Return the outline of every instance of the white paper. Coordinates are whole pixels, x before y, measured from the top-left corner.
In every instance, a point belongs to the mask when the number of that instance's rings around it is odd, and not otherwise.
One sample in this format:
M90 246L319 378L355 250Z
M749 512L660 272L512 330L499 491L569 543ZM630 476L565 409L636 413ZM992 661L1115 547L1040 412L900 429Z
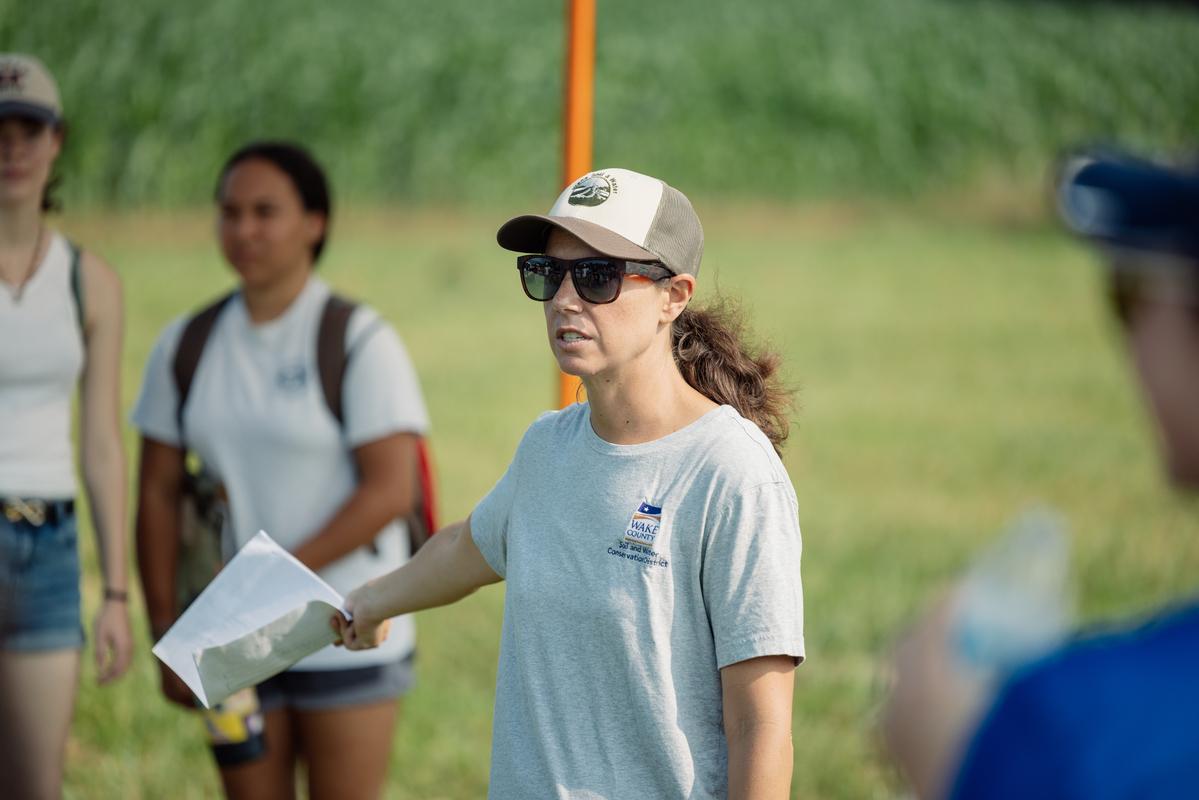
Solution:
M261 682L332 642L337 637L329 623L335 610L345 613L342 596L273 540L262 530L235 555L153 648L152 652L180 677L207 708L240 689Z

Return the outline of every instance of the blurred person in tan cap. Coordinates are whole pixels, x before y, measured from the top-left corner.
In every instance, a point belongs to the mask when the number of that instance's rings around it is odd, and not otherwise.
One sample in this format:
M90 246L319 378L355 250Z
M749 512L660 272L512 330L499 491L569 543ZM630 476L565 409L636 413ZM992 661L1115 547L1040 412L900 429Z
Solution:
M1151 617L1080 634L986 682L971 678L972 662L958 623L963 596L960 590L942 602L899 644L894 662L896 680L882 724L886 743L921 798L992 798L1108 800L1195 797L1199 790L1199 597L1181 599ZM1059 211L1070 229L1097 245L1103 255L1111 310L1153 417L1165 468L1175 485L1190 492L1199 491L1199 170L1165 166L1115 153L1083 154L1068 159L1058 181ZM1022 597L1008 596L1009 607L1022 602ZM1010 629L1008 640L1025 635Z
M507 581L495 711L489 796L493 798L787 798L793 758L791 733L794 669L804 656L800 567L801 545L796 496L778 452L787 435L790 394L778 384L776 355L747 352L735 314L691 308L703 249L703 230L687 197L659 179L621 168L589 172L564 190L547 214L518 216L499 228L498 243L513 252L523 292L542 306L548 342L561 370L581 378L588 400L542 416L527 430L506 473L467 519L434 536L409 564L358 589L347 598L353 621L334 618L348 649L373 648L386 634L389 617L454 601L488 583Z
M53 77L39 61L26 55L0 54L0 507L0 609L0 769L5 797L59 797L68 729L73 711L84 633L81 625L75 496L77 492L71 430L71 401L77 383L80 387L80 451L102 570L103 598L93 628L97 676L101 684L122 675L130 662L131 640L127 610L125 463L119 428L119 372L122 336L122 290L116 273L96 255L80 249L46 225L45 215L52 207L53 169L65 139L62 105Z

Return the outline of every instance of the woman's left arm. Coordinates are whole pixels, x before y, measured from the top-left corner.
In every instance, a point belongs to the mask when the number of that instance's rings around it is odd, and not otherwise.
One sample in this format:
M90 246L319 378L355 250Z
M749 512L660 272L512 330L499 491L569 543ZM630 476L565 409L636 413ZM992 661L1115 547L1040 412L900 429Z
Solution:
M791 729L795 659L789 656L764 656L735 663L721 669L724 727L728 745L728 797L732 800L779 800L789 797L793 760Z
M126 464L119 424L123 311L122 288L116 272L96 256L84 252L81 264L84 296L86 357L82 381L81 450L84 480L89 500L102 571L104 594L94 625L95 652L98 680L102 685L120 676L129 666L132 650L127 600L128 584L126 538Z
M396 433L355 447L353 453L359 479L356 489L320 530L298 547L294 554L300 561L315 571L372 541L388 522L409 513L416 501L417 449L417 435L412 433Z

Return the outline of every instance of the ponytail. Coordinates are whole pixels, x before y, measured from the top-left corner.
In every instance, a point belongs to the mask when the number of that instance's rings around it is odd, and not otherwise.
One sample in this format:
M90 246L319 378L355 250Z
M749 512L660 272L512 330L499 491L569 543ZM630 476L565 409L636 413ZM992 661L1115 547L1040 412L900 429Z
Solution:
M744 342L744 321L738 309L727 300L718 300L701 309L688 307L674 322L672 328L672 349L675 362L688 384L716 403L731 405L742 416L759 426L779 454L789 432L789 415L793 402L793 392L783 385L778 374L781 358L777 353L769 351L752 352Z

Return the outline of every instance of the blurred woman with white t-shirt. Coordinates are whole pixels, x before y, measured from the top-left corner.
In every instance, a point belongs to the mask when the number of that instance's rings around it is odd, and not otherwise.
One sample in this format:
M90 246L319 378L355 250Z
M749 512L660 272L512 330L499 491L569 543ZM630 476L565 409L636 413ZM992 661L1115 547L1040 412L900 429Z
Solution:
M217 185L218 236L224 256L237 275L240 287L221 308L205 343L182 409L171 369L187 319L177 320L162 333L149 361L133 420L142 434L137 532L140 567L152 632L159 637L178 616L174 580L186 452L196 453L227 494L226 558L262 529L342 593L407 561L410 545L401 520L414 502L418 439L428 428L427 414L413 367L396 333L369 307L354 307L343 342L348 356L341 388L342 420L336 419L327 405L317 364L317 334L331 289L313 272L328 231L331 207L326 179L320 167L304 149L289 143L263 142L245 146L226 161ZM411 685L414 630L406 618L394 643L379 652L355 653L328 647L256 688L265 725L265 750L218 764L228 797L293 797L296 762L306 763L310 797L375 797L385 779L399 697ZM194 700L184 684L162 664L162 689L168 699L191 709Z

